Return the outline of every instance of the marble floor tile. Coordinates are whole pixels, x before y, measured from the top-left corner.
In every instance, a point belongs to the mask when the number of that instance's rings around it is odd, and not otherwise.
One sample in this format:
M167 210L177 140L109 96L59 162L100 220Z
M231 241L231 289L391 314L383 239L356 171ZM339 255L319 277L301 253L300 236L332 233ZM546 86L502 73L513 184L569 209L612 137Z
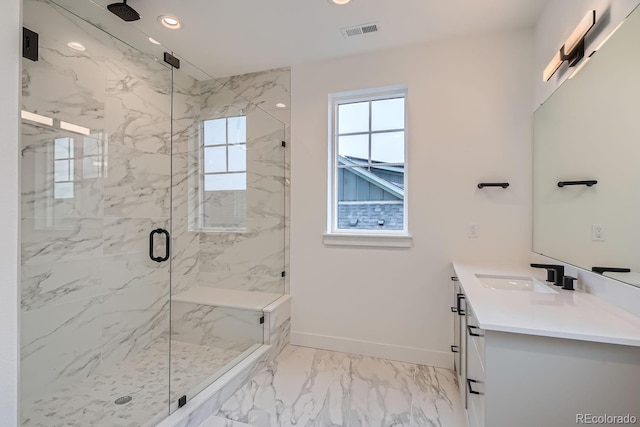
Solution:
M287 346L274 362L257 374L224 403L217 416L261 427L424 427L466 427L455 374L449 370L380 359L294 346Z
M49 427L67 426L80 427L96 426L105 427L140 427L158 415L169 411L168 398L174 403L180 395L189 393L206 378L211 376L241 354L239 352L196 345L173 340L171 344L171 362L168 353L168 335L165 334L137 353L111 369L106 369L80 382L24 406L22 412L22 427L38 426ZM133 398L131 402L121 405L114 405L115 398L128 395ZM171 370L171 396L169 392L169 374Z
M208 418L205 422L200 425L200 427L255 427L248 424L243 423L220 417L213 416Z
M460 396L456 373L450 370L418 365L415 373L413 397L411 427L467 427L462 400Z
M324 410L327 391L347 354L324 351L301 347L288 346L268 367L254 377L222 406L219 415L235 420L259 426L273 426L308 425Z

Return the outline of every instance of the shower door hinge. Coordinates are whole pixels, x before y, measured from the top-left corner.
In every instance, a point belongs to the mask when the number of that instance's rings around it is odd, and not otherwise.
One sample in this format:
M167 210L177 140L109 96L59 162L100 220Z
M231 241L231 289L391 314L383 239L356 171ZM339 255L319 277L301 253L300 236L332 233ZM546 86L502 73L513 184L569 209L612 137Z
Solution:
M180 60L171 54L167 52L164 52L164 62L165 62L175 68L178 69L180 68Z
M37 62L39 58L38 48L39 42L39 34L24 27L23 28L23 57L32 61Z
M265 319L264 316L261 316L259 320L260 325L261 324L264 324Z
M281 141L282 145L282 147L286 147L286 141Z
M188 396L184 395L183 396L179 398L178 403L178 407L180 408L186 405L187 401L187 397Z
M281 277L285 278L284 277L286 276L286 272L284 271L281 272Z

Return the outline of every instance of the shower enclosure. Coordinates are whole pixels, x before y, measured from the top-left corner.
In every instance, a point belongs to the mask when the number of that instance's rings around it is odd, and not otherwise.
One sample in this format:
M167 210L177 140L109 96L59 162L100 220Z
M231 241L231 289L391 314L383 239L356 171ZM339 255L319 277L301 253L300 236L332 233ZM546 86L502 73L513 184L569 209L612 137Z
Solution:
M284 293L285 249L285 127L281 122L186 61L177 70L163 61L164 47L150 44L146 36L109 14L104 7L94 2L23 0L24 27L39 34L38 62L23 58L21 190L21 417L23 426L131 426L154 425L194 396L263 343L262 309Z

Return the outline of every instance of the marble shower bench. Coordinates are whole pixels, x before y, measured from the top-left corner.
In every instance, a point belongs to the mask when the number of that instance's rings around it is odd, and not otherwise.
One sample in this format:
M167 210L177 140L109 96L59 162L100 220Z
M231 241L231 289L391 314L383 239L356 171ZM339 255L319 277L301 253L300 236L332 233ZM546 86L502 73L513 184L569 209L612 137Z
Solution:
M188 396L187 404L162 421L157 427L197 427L219 410L222 404L248 380L276 357L289 342L290 332L291 296L268 293L240 291L202 287L196 287L172 297L172 340L229 348L243 351L259 343L265 343L227 372L207 388L195 396ZM214 417L211 421L214 426L223 421ZM234 427L244 427L244 424L230 424ZM264 321L260 324L260 317L264 317Z

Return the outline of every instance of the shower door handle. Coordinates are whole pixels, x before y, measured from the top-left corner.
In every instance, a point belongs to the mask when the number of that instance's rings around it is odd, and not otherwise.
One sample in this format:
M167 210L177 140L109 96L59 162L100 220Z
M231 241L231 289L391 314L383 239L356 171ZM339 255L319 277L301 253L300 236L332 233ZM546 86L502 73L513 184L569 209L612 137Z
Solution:
M150 259L158 263L163 262L168 260L170 256L170 236L168 231L164 229L159 228L151 231L149 238L149 253ZM158 257L154 256L154 236L157 234L164 234L166 240L165 251L165 257Z

